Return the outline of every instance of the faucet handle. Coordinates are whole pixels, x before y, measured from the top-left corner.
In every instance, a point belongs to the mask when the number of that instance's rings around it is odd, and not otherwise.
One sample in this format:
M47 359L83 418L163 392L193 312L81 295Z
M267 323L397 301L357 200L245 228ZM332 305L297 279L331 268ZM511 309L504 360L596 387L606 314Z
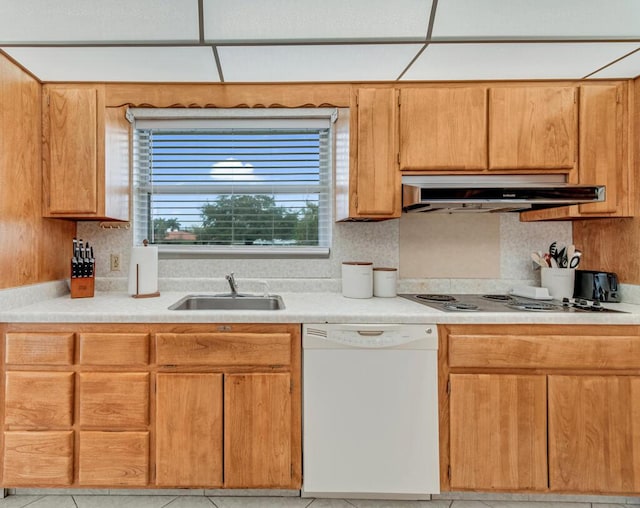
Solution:
M268 283L264 280L259 281L257 282L263 286L263 297L266 298L270 296L270 292Z

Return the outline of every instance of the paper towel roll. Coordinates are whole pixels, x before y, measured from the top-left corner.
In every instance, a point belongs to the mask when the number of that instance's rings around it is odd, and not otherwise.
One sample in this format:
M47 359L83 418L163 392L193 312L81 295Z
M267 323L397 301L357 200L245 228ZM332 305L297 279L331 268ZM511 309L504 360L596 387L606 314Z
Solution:
M142 247L134 247L132 248L129 272L128 290L130 295L146 295L158 292L158 251L157 247L144 246Z

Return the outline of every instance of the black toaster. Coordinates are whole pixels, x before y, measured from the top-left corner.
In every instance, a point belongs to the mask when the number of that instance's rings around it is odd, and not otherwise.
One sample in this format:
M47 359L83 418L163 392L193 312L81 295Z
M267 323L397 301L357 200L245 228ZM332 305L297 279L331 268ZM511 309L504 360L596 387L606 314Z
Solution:
M576 270L575 275L574 297L603 302L620 302L620 298L618 286L618 278L616 274L612 272L608 272L587 270Z

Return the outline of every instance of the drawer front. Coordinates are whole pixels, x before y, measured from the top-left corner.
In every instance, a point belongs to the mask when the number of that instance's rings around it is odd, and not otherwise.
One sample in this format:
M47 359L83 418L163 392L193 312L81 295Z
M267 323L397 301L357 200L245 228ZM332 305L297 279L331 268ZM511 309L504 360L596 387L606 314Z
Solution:
M56 432L50 431L48 432L5 432L4 437L5 442L3 472L3 487L32 486L59 486L70 485L73 480L72 468L73 464L73 431L64 431Z
M46 428L58 428L71 426L73 418L73 406L74 374L70 372L6 372L5 399L5 427Z
M144 486L148 484L149 470L149 432L80 432L79 447L79 464L78 477L80 485L129 486Z
M449 362L451 367L533 368L629 369L640 368L640 336L582 336L560 335L538 336L512 335L497 335L450 334L449 339Z
M149 373L80 373L79 377L80 387L80 423L81 427L128 429L141 429L147 427L149 420Z
M63 333L7 333L5 339L5 361L7 365L16 365L20 364L29 365L69 365L73 364L74 347L74 334L65 332Z
M144 333L80 333L79 338L79 360L82 365L147 365L149 360L149 335Z
M156 346L157 364L162 365L201 365L224 366L251 365L285 366L291 364L291 336L287 333L217 333L185 334L161 333L156 335Z

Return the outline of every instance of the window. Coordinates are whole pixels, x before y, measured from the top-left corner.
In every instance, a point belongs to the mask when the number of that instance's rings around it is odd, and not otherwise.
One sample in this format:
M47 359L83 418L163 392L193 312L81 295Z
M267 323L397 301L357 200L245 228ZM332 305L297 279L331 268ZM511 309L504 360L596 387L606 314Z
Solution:
M332 124L336 109L284 109L218 109L191 110L131 109L135 125L134 150L134 240L138 245L144 238L159 246L161 253L216 255L244 254L262 256L327 255L330 246L332 150Z

